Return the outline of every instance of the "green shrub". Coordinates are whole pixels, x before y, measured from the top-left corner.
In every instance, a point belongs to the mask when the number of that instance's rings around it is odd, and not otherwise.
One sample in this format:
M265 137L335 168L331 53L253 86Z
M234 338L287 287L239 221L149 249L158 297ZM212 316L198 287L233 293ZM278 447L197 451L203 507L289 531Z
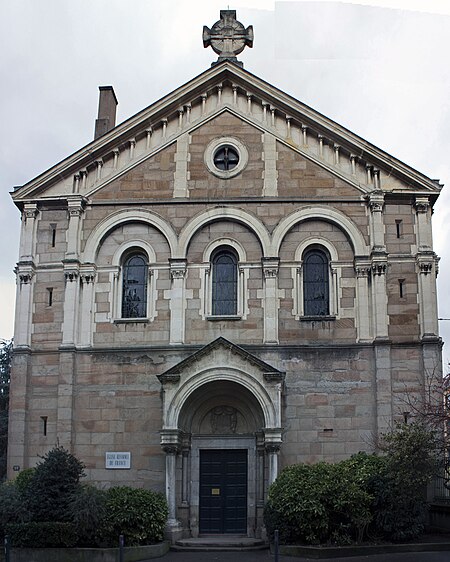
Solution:
M96 537L98 530L102 525L107 512L106 509L106 503L107 493L89 484L85 484L79 486L74 493L71 501L68 507L68 515L77 530L78 540L78 544L85 546L96 546Z
M276 527L280 532L280 541L284 543L304 543L308 544L331 543L345 544L360 539L372 519L371 509L373 498L367 491L364 484L372 473L377 462L368 455L352 462L346 461L336 464L318 463L314 465L299 464L287 467L282 471L276 481L270 486L264 517L268 532L271 538Z
M0 485L0 536L4 536L4 530L7 525L11 523L17 523L27 521L29 518L29 512L17 487L11 482L6 482Z
M35 473L35 468L29 468L21 471L13 481L14 485L21 494L25 494Z
M163 495L149 490L132 488L124 486L110 488L106 494L106 514L98 534L98 542L105 546L116 546L120 534L124 535L126 545L130 546L155 543L161 541L163 537L164 528L167 518L167 504Z
M390 432L382 436L382 447L386 455L384 469L373 482L372 491L375 497L374 515L375 529L382 536L387 539L397 541L414 539L424 531L427 510L426 495L426 487L436 470L437 454L439 443L435 432L419 422L406 424L399 424Z
M25 491L24 498L27 502L34 521L69 521L68 506L79 484L79 480L84 474L84 465L77 458L62 447L58 446L48 452L37 465Z
M16 523L7 525L5 530L10 538L10 544L14 547L22 548L53 547L72 547L77 543L77 538L74 526L66 522L29 522L25 523Z

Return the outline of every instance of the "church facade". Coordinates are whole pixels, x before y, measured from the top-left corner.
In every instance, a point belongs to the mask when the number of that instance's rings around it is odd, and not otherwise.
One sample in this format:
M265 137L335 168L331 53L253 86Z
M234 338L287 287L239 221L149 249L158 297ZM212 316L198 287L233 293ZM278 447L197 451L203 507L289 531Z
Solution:
M240 67L231 56L224 56L217 64L118 126L114 126L116 99L111 87L101 87L96 140L11 194L22 215L20 254L17 266L17 305L10 406L9 476L36 463L39 456L58 442L86 463L88 479L101 485L128 484L165 490L170 508L169 529L174 537L207 533L261 535L264 498L280 467L297 462L338 461L360 451L373 451L377 436L405 413L405 392L421 395L426 375L441 369L441 341L438 335L436 285L438 259L433 250L431 216L441 185Z

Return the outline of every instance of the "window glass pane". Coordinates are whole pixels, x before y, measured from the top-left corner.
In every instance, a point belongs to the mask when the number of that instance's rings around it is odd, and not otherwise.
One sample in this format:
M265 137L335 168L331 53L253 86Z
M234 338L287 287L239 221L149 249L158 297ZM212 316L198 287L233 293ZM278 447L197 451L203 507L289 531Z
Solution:
M329 314L329 283L328 260L324 252L317 250L313 250L306 254L304 260L304 274L303 278L304 300L304 312L306 316L323 316Z
M127 259L123 267L123 282L122 305L122 318L146 318L147 284L148 270L146 258L141 255L134 255Z
M237 258L230 252L224 251L216 254L213 259L212 276L212 315L237 315Z

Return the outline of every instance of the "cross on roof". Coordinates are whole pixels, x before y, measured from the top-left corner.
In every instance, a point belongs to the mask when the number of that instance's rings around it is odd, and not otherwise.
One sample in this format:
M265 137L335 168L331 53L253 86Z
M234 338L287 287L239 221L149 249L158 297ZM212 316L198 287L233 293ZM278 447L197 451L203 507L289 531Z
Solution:
M220 20L215 23L210 30L207 26L203 26L203 43L205 48L209 46L219 55L218 60L213 65L221 62L225 60L229 60L243 66L242 62L238 61L236 55L242 52L246 46L253 47L253 26L249 26L245 29L242 23L236 20L236 10L220 10Z

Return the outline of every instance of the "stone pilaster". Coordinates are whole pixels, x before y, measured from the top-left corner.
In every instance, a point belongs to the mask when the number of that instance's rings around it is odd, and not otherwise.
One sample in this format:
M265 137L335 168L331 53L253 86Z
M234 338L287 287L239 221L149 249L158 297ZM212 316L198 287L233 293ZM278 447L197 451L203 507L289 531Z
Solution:
M384 228L383 214L384 202L384 194L380 191L374 191L369 195L368 202L370 213L370 238L372 250L376 252L385 251Z
M189 179L188 164L190 156L189 151L190 135L187 133L183 133L177 140L177 148L175 156L174 188L173 195L174 198L181 197L183 198L188 197L188 181Z
M264 445L268 461L268 487L274 482L278 475L278 458L282 442L282 430L279 428L266 428L264 431L264 438L265 442Z
M15 348L28 347L31 345L32 311L32 306L35 272L34 263L31 261L27 262L21 261L17 264L16 271L16 304L15 317L14 344Z
M81 294L80 305L80 322L79 343L81 346L88 347L92 345L93 317L94 297L94 293L96 273L96 269L95 264L83 264L80 268L80 289Z
M417 246L419 252L432 250L432 237L431 214L431 208L428 197L418 197L415 199L416 221L416 228Z
M385 255L381 254L377 256L373 256L371 261L372 275L372 306L373 328L374 337L380 339L388 339L388 329L389 319L387 309L387 287L386 282L387 260Z
M369 294L369 277L371 274L371 266L370 262L363 262L359 261L355 263L356 277L356 307L357 321L358 341L362 342L371 340L371 310Z
M58 385L57 408L57 422L56 426L58 443L66 448L67 450L72 451L73 443L73 392L75 364L75 351L61 351L59 359L60 364Z
M277 159L276 140L275 136L268 133L263 133L263 153L264 169L263 176L264 180L263 189L263 196L275 197L278 195L277 180L278 176L277 165Z
M391 349L389 343L379 343L375 342L374 350L375 358L375 377L376 399L376 432L378 437L383 433L391 429L393 419L392 396L392 380L391 357Z
M184 343L185 323L185 309L186 305L185 298L185 286L186 264L186 259L174 259L169 259L170 265L170 273L172 281L172 286L170 292L170 343L177 344Z
M22 215L22 224L19 257L19 261L29 261L34 262L35 255L36 223L37 225L38 209L36 203L25 203Z
M278 287L277 281L279 266L279 258L263 258L262 261L264 280L264 293L263 297L264 319L264 343L278 343L278 312L279 308Z
M433 251L426 252L422 251L417 256L416 263L417 261L419 297L420 325L421 338L437 338L439 333L437 303L436 277L437 259Z

